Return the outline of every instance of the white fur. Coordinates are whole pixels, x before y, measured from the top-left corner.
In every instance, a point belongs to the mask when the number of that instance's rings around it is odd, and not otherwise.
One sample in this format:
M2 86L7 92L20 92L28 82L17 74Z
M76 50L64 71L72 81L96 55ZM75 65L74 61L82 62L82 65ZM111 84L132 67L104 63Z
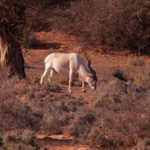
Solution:
M60 72L69 73L69 83L68 90L71 94L71 83L73 78L73 74L77 72L82 83L82 89L83 93L85 91L84 86L84 82L87 82L93 90L94 89L95 89L96 84L94 80L95 85L94 83L93 85L93 81L91 81L92 76L90 71L86 65L84 63L81 57L76 53L51 53L46 57L44 61L45 65L45 70L41 77L40 84L42 84L44 78L48 71L50 71L49 80L50 83L51 81L54 70L55 71L59 73Z

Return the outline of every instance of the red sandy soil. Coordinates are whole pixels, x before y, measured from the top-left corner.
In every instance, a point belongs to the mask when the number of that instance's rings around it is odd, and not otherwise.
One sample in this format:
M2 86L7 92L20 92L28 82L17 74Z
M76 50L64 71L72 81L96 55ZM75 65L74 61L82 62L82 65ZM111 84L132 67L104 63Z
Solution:
M26 51L24 50L25 65L27 66L25 71L27 75L30 79L34 78L38 78L39 79L44 70L44 66L43 61L46 56L50 53L55 52L78 52L84 60L85 61L86 61L82 54L81 55L81 50L76 38L72 36L69 36L65 34L54 31L52 32L43 32L37 33L37 39L44 43L51 43L55 45L55 44L60 43L60 47L56 49L52 48L46 49L29 49ZM98 80L106 80L104 79L111 80L113 77L113 73L118 69L122 70L125 73L130 71L131 74L139 74L140 72L149 73L150 69L149 64L150 60L147 56L142 58L144 61L144 65L140 66L131 65L131 54L123 52L122 54L117 52L112 54L107 54L101 53L103 52L99 50L95 51L90 51L89 49L88 53L90 54L92 61L92 65L95 70L96 70L97 74ZM90 150L90 148L86 146L78 144L74 144L72 141L72 137L65 135L50 136L42 135L38 135L38 140L43 149L45 147L51 150ZM87 104L91 102L93 98L93 93L90 89L89 86L86 86L86 93L81 92L81 87L77 86L73 86L72 89L72 96L77 97L78 97L82 96L87 103ZM54 93L54 96L59 97L57 96L63 95L61 96L68 94L67 87L67 85L63 85L56 81L56 79L61 78L65 79L64 78L58 74L56 74L53 79L52 84L54 83L59 84L59 86L63 89L61 93ZM48 82L46 77L43 82Z

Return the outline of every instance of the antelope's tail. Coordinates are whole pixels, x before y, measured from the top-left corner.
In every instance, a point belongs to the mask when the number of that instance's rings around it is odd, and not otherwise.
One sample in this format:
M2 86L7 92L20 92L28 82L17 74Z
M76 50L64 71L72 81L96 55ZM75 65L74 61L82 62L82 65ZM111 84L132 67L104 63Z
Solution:
M47 63L49 58L48 56L44 59L44 63Z

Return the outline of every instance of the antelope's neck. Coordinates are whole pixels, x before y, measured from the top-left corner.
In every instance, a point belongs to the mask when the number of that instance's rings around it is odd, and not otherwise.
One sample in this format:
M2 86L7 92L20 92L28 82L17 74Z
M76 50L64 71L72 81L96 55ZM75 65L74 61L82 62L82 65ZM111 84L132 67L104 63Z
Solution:
M80 66L78 71L79 77L82 81L87 81L88 74L90 74L90 72L88 68L84 65L80 65Z

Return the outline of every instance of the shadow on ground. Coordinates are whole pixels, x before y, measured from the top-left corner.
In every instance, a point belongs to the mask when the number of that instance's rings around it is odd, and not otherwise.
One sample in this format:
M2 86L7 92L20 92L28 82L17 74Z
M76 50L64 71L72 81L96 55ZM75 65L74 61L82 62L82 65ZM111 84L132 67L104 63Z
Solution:
M32 39L29 43L28 41L28 48L39 50L37 49L55 49L55 50L60 48L61 47L61 43L54 42L50 43L42 42L36 39Z
M38 138L37 141L40 142L45 142L43 143L44 145L48 144L52 146L57 146L55 145L59 146L64 145L73 144L73 140L71 139L60 139L48 137L43 137L45 138Z

